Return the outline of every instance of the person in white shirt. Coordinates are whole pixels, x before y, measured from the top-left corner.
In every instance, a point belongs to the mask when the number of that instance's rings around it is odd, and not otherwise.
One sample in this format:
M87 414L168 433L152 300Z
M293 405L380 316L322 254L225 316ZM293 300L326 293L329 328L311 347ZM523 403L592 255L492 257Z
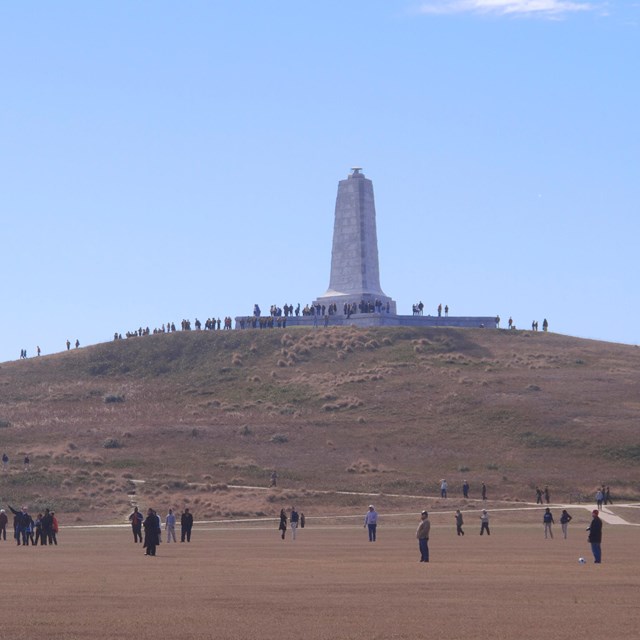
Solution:
M165 519L165 526L167 538L167 543L171 542L172 538L174 543L176 543L175 528L176 522L176 518L174 513L172 509L170 509Z

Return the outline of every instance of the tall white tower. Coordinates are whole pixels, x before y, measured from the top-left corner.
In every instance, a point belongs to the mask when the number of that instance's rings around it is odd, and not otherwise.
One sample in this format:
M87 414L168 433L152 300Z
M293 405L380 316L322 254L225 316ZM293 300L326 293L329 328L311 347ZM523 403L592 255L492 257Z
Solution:
M337 303L338 313L342 313L344 303L378 302L392 314L396 313L396 303L383 292L380 285L375 206L372 181L366 178L359 167L354 167L348 178L339 182L335 210L330 282L328 290L315 302L322 305Z

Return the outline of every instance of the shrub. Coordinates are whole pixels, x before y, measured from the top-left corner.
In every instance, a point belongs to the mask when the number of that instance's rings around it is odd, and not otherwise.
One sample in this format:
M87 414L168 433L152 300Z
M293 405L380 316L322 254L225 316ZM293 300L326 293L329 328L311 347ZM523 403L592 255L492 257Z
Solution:
M7 428L11 425L10 421L2 419L0 421L0 428Z
M104 399L105 404L114 403L122 403L126 400L125 399L123 395L107 395Z
M282 434L274 434L270 439L271 443L282 444L288 442L288 438L286 435Z
M107 449L116 449L121 448L121 444L119 440L115 438L106 438L103 444L103 447Z

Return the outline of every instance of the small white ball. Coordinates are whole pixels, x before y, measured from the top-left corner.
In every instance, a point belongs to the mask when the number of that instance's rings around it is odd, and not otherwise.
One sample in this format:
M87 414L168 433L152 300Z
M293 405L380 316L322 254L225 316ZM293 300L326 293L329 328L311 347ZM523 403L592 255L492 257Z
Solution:
M586 561L584 557L580 557L578 560L579 563L581 564L585 564L586 562Z

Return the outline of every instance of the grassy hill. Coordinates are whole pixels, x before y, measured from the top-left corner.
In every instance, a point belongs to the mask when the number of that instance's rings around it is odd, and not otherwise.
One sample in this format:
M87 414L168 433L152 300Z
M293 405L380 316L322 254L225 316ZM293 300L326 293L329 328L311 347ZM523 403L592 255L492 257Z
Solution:
M535 484L550 485L553 500L568 500L571 494L593 495L597 484L610 484L614 496L639 499L640 353L639 348L543 333L461 329L357 328L296 329L213 332L196 331L146 336L0 365L0 446L10 457L10 470L0 476L0 502L30 505L31 512L50 505L71 521L120 521L129 510L131 493L142 506L192 506L199 518L275 514L283 504L313 502L315 510L346 510L362 504L361 497L338 494L334 491L359 491L389 494L436 495L442 477L456 496L465 477L471 484L471 497L478 497L480 484L485 481L490 499L532 500ZM229 485L267 486L273 468L280 474L277 490L230 490ZM31 458L30 471L22 470L25 453Z

